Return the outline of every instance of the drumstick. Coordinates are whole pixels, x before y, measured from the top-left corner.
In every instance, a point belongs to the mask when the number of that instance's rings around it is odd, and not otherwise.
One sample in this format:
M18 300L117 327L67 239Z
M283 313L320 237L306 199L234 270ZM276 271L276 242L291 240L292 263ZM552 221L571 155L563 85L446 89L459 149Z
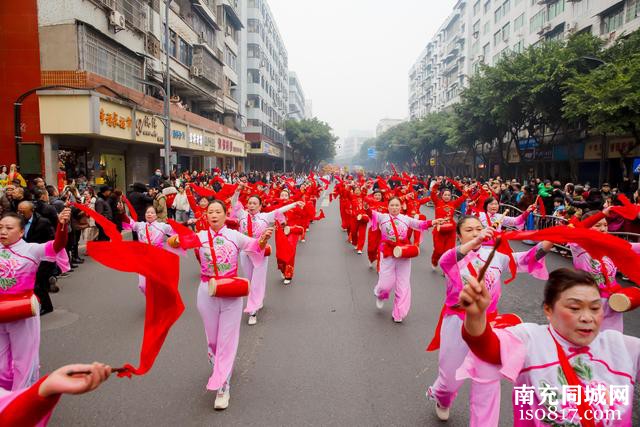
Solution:
M501 219L494 224L494 228L499 228L504 221L507 216L509 212L509 209L507 209L503 212L502 216L503 215Z
M497 235L494 246L487 259L487 260L479 272L477 280L478 280L478 283L481 283L485 275L487 270L490 265L499 246L503 237ZM462 301L461 303L463 307L467 307L470 305L466 301Z
M66 372L67 377L68 376L81 375L90 375L92 372L88 370L82 371L75 371L71 370ZM118 373L126 371L126 369L124 368L112 368L112 373Z

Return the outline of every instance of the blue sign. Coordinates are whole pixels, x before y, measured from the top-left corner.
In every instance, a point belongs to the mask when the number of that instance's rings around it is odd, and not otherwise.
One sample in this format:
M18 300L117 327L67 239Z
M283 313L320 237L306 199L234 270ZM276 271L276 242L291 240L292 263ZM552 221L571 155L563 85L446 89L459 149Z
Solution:
M520 139L518 142L519 148L522 150L533 148L535 148L538 146L538 142L536 138L530 138L526 139Z
M640 174L640 158L636 158L634 159L633 168L633 173L636 174Z
M376 149L373 147L369 147L367 151L367 154L370 159L376 159L377 155Z

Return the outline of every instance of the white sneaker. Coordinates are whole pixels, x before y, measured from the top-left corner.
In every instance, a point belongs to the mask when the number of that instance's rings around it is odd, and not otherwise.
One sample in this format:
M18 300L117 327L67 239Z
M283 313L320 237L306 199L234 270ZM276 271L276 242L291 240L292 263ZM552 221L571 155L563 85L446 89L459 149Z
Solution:
M380 310L384 308L384 300L377 298L376 299L376 308Z
M398 319L393 318L393 321L396 323L402 323L403 321L402 319L398 320Z
M442 421L446 421L449 419L450 413L450 408L441 407L439 403L436 400L435 405L435 409L437 417Z
M306 239L302 239L301 242L304 243L306 242Z
M257 318L256 314L253 314L249 316L248 321L248 325L253 325L257 324Z
M373 269L375 265L375 261L371 261L373 262L369 262L369 269Z
M363 253L363 251L362 250L358 250L357 253L358 255L362 255Z
M431 388L430 386L426 393L426 396L428 400L434 401L435 405L435 409L437 417L442 421L446 421L449 419L450 413L450 408L446 408L440 405L436 399L432 394Z
M223 410L227 408L229 406L230 394L229 390L222 390L224 391L219 390L216 396L216 397L214 405L214 409L219 410Z
M289 279L284 279L283 284L285 285L289 285L291 282L291 280Z

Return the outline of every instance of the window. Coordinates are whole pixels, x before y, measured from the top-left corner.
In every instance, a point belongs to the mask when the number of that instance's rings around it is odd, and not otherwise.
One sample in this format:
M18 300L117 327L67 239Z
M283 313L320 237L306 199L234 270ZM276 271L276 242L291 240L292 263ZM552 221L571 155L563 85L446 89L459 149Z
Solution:
M175 32L174 31L170 29L169 53L172 57L176 58L177 56L177 45L176 40L177 36Z
M502 6L502 12L503 16L506 16L510 11L510 1L512 0L505 0Z
M247 73L248 82L257 84L260 83L260 74L259 70L253 69L249 69L248 68Z
M628 0L627 5L626 22L629 22L634 19L640 16L640 0Z
M260 31L260 24L258 20L254 19L248 19L247 22L247 31L250 33L259 33Z
M514 7L518 7L522 1L523 0L514 0Z
M524 42L523 40L519 40L513 47L512 51L515 53L522 53L524 50Z
M490 21L486 21L483 28L483 35L485 35L489 33L490 27Z
M530 19L530 33L537 32L542 28L545 22L545 20L546 10L544 9L542 10L541 10L537 13L531 18Z
M473 26L472 34L476 34L476 32L479 36L480 30L480 20L479 20L475 22Z
M183 64L188 66L192 66L192 46L187 43L181 38L179 38L179 61Z
M503 16L502 9L502 7L500 7L494 11L494 23L498 23Z
M501 30L502 34L502 39L505 41L507 41L509 37L510 33L510 23L508 22L503 26Z
M248 7L251 8L260 8L260 0L248 0Z
M605 16L602 16L602 20L601 33L608 33L614 31L619 28L623 25L624 11L624 7L618 7Z
M237 72L237 56L227 47L225 47L225 64L229 66L233 71Z
M142 61L136 56L130 53L120 45L116 44L89 28L84 26L80 26L81 44L83 42L84 48L79 50L82 54L81 63L84 70L92 72L102 76L125 86L141 91L142 87L140 83L134 79L142 77Z
M494 47L497 46L501 39L501 30L499 30L495 33L494 34L493 39Z
M553 19L557 16L563 13L565 9L565 0L558 0L548 5L548 20L552 20Z
M484 4L483 9L483 13L485 14L489 13L491 5L491 0L487 0Z
M479 42L475 41L477 42L473 43L471 51L472 58L474 58L478 55L479 51Z
M521 15L517 17L514 21L514 31L518 31L519 29L523 27L524 23L524 13L521 14Z
M480 9L480 0L478 0L474 3L473 8L473 16L475 16L479 13Z
M485 59L485 61L488 57L490 49L490 43L488 43L483 46L483 51L482 53Z

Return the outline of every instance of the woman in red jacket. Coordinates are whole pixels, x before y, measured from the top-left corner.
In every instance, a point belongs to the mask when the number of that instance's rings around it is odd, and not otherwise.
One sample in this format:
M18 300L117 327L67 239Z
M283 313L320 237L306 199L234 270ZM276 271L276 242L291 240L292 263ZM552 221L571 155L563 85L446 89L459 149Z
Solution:
M436 270L440 257L448 250L454 247L456 242L456 224L454 220L455 211L464 203L468 196L461 185L454 180L450 180L455 187L462 191L462 195L455 200L452 200L452 193L450 189L444 189L439 196L438 193L439 187L443 179L438 179L432 190L431 198L434 204L435 210L435 218L441 218L447 221L443 224L434 228L432 232L434 249L431 259L432 270Z

